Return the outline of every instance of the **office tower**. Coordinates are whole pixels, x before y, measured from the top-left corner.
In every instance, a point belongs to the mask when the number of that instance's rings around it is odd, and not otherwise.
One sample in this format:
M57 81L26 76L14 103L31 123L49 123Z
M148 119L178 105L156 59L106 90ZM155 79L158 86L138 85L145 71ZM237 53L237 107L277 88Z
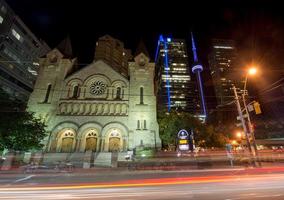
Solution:
M38 39L31 31L13 11L7 4L5 1L1 0L0 3L0 84L3 89L13 98L21 100L25 102L28 98L33 89L34 84L37 77L38 69L38 64L37 59L49 51L50 49L47 44L43 41Z
M196 86L195 82L192 79L188 62L188 57L186 44L185 40L179 39L175 39L168 37L164 37L161 35L158 41L157 49L155 58L156 68L156 85L156 91L158 99L158 109L165 109L169 112L173 109L175 110L188 112L194 115L198 112L198 98Z
M108 35L99 38L96 44L95 56L95 60L102 60L108 64L114 69L121 74L127 77L128 75L128 63L132 58L131 52L129 49L125 49L124 47L124 43Z
M209 55L209 65L211 72L214 88L218 106L223 106L228 103L234 99L232 89L231 91L232 84L235 84L238 89L241 83L242 83L239 74L238 74L240 70L237 70L236 65L236 50L235 46L234 41L230 40L216 39L212 39L211 51Z

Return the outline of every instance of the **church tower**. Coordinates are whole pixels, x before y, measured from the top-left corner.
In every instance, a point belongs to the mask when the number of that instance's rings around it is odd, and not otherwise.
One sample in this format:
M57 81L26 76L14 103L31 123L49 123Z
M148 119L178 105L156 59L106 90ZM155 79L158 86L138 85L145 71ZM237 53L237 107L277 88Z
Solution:
M34 90L29 99L28 106L28 110L36 113L37 117L39 117L49 124L53 114L56 113L58 102L62 94L66 92L63 88L63 81L66 76L71 72L73 66L76 59L72 59L72 50L71 43L69 37L65 38L58 46L51 51L44 57L40 58L40 63L38 76L37 80L35 84Z
M151 62L147 51L143 42L140 43L134 56L134 62L129 63L130 86L129 95L129 124L131 124L131 131L129 138L131 142L130 142L134 147L137 146L142 145L146 147L159 148L161 147L161 141L159 137L159 129L157 121L156 97L154 93L154 81L155 63Z

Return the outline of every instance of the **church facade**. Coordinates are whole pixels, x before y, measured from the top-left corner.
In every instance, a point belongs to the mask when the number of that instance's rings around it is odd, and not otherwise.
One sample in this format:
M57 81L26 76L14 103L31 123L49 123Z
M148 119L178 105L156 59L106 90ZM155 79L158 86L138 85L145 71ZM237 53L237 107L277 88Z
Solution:
M47 136L43 142L45 152L83 152L87 151L100 152L123 152L128 150L132 150L136 147L142 145L146 147L161 148L161 141L159 135L159 130L156 113L156 97L154 91L154 80L155 64L151 62L146 53L142 51L137 53L133 60L128 63L128 76L124 76L114 69L108 64L102 60L95 60L90 64L78 70L74 70L76 66L76 60L65 56L63 52L56 48L40 59L40 68L39 73L34 90L30 97L27 108L47 123Z

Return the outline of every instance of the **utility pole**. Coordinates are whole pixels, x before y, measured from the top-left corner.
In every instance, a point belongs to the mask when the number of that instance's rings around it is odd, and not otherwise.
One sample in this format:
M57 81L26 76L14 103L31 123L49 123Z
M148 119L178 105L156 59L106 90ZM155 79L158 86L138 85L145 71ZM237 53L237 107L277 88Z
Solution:
M245 110L248 120L249 133L250 133L252 140L254 150L253 154L254 152L254 155L256 158L258 162L259 166L261 166L261 162L259 161L259 157L256 143L254 133L254 131L252 127L252 123L251 122L249 113L247 107L245 97L246 91L245 89L243 95L242 93L242 98Z
M246 138L247 145L249 150L250 155L250 159L253 154L252 155L252 150L249 137L249 134L246 126L245 119L244 119L241 107L239 100L239 98L237 94L236 88L237 87L233 86L233 89L236 102L239 118L240 118L242 125ZM253 162L253 163L255 167L255 158ZM254 159L254 156L253 157Z

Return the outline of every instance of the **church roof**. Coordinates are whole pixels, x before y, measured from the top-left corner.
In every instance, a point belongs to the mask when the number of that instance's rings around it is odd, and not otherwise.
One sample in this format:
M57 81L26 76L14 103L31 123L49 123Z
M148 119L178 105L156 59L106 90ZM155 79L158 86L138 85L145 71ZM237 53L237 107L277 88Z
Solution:
M140 41L137 48L135 53L134 56L135 57L141 53L142 53L149 58L150 58L149 54L145 45L143 41L141 39Z
M56 48L65 56L63 57L71 58L73 57L73 53L72 48L71 41L69 36L67 36L64 40L60 42L58 46Z

